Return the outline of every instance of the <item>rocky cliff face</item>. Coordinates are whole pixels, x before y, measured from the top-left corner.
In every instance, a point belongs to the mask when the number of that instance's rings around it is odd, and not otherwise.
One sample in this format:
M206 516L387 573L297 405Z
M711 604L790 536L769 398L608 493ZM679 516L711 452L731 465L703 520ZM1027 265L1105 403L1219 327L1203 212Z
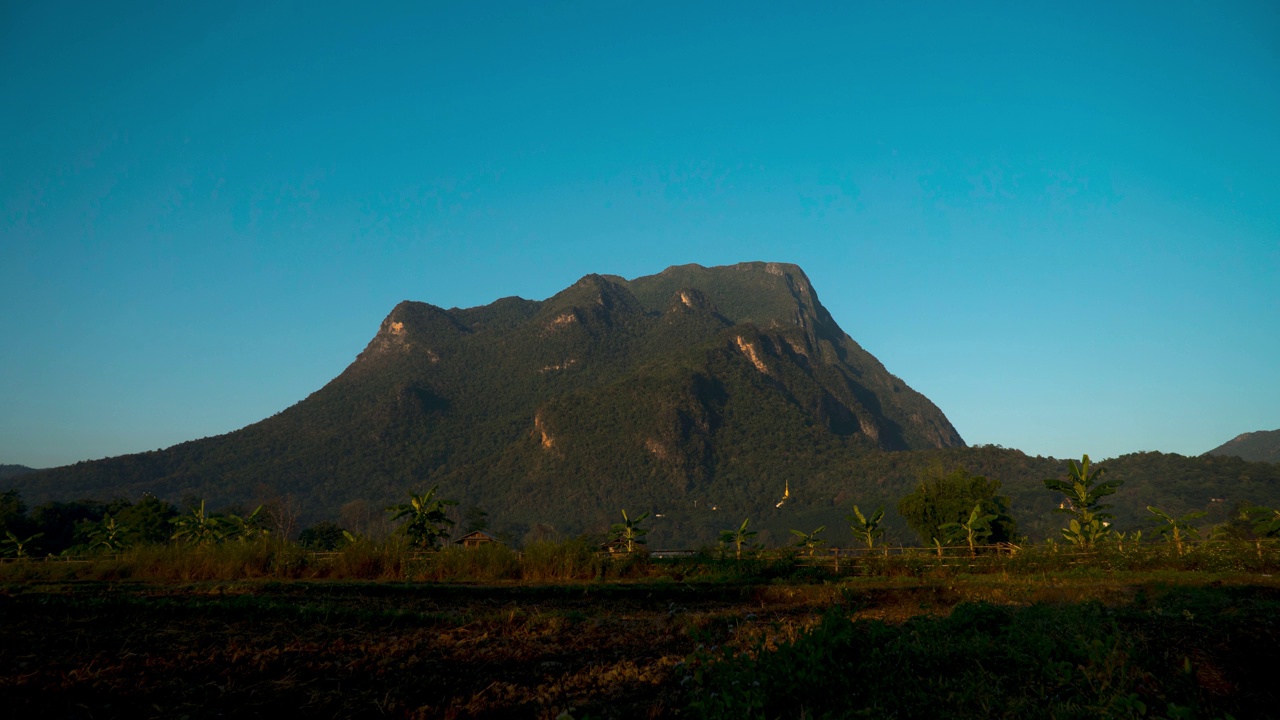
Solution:
M832 412L852 414L862 431L884 449L914 449L964 446L963 440L941 410L894 375L845 333L822 305L807 275L797 265L756 262L708 269L697 265L673 266L657 275L635 279L627 285L651 308L676 288L697 288L702 302L712 304L732 324L752 325L766 337L760 350L735 341L757 368L762 364L761 353L785 354L789 360L801 365L832 393Z

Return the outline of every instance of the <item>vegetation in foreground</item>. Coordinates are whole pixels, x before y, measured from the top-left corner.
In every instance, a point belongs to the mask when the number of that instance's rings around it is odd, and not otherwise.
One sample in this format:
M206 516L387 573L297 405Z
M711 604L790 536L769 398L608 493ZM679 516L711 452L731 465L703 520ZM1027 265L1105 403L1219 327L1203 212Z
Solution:
M669 577L673 579L754 581L785 578L830 579L844 575L921 576L939 570L1033 574L1079 566L1107 572L1159 569L1265 572L1280 565L1280 511L1247 507L1233 521L1212 527L1203 539L1195 524L1200 512L1177 517L1149 507L1167 543L1141 543L1141 531L1127 534L1111 528L1102 498L1114 493L1120 482L1099 483L1100 468L1091 472L1087 454L1079 465L1071 463L1069 480L1046 479L1045 486L1066 496L1060 511L1071 517L1060 542L1018 545L1008 542L1016 527L995 484L961 470L925 481L899 504L902 512L933 549L876 547L884 510L866 515L854 504L848 528L862 549L828 548L824 525L809 531L791 530L796 539L789 548L765 550L752 543L750 519L721 534L719 546L654 563L645 549L647 512L631 517L624 509L608 540L585 536L561 542L531 542L521 552L482 533L488 544L473 548L447 544L456 523L446 512L455 502L437 497L434 487L386 510L401 523L394 534L378 539L358 536L335 525L307 529L296 544L267 528L270 512L210 514L202 500L182 514L151 496L136 504L118 503L95 520L67 512L52 513L56 522L36 525L14 493L5 493L1 545L10 562L0 563L0 580L143 579L147 580L340 579L480 582L510 581L541 582ZM31 548L46 532L22 537L9 528L31 529L34 525L60 537L64 553L35 562ZM470 514L466 530L480 530L486 521L483 512ZM982 545L997 536L1005 539L996 545Z
M766 636L747 643L696 652L686 676L692 680L690 708L695 716L707 718L767 718L790 717L841 718L1193 718L1268 717L1275 713L1274 658L1280 631L1275 620L1280 598L1273 588L1179 588L1152 593L1140 588L1131 601L1112 608L1097 601L1018 607L981 602L960 604L947 616L918 616L898 625L855 618L865 600L855 592L794 639L778 642Z
M911 550L882 544L884 509L846 516L857 549L828 547L825 525L795 531L792 546L767 550L755 545L749 518L720 534L720 546L672 558L646 552L648 513L622 514L609 537L530 542L520 551L499 542L468 549L447 543L456 522L434 487L388 509L398 531L375 540L332 526L310 528L293 544L272 510L209 512L201 501L181 513L153 498L103 508L97 517L77 517L87 505L63 504L29 518L16 494L4 494L6 560L0 564L0 669L0 689L21 711L77 717L264 716L303 712L317 717L871 717L1218 718L1263 716L1276 706L1267 673L1276 645L1280 591L1271 577L1280 566L1280 512L1253 507L1200 535L1198 511L1179 516L1149 507L1160 543L1114 530L1105 499L1122 483L1102 481L1086 455L1063 479L1044 480L1069 518L1059 541L1020 545L999 484L961 470L926 476L898 510L934 547ZM48 531L66 552L36 559L29 550ZM483 528L486 514L474 507L464 515L467 531ZM41 531L23 538L11 528Z
M924 578L956 574L1035 578L1058 572L1092 573L1104 578L1144 572L1214 572L1266 574L1280 573L1280 541L1224 539L1153 543L1113 542L1086 552L1055 543L1015 548L979 547L973 555L966 546L856 550L798 546L771 551L735 549L734 545L673 557L657 557L641 552L606 552L588 538L530 544L521 552L497 543L474 548L451 547L426 552L399 535L380 541L357 540L332 553L313 553L293 544L275 542L138 546L112 554L0 561L0 582L148 581L169 582L265 580L360 580L451 583L532 583L650 581L717 583L830 583L849 578Z

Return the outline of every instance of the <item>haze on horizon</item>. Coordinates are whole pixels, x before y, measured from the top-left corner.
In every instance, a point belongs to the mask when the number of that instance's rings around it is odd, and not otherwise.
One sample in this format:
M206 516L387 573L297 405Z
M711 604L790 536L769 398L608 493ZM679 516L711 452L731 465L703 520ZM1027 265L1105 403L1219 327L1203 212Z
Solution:
M637 278L674 264L779 261L800 264L840 327L943 411L970 445L993 443L1055 457L1106 457L1147 449L1198 455L1244 432L1280 428L1280 7L1270 3L1098 3L1052 8L1009 3L820 3L797 9L758 4L404 3L357 10L343 3L264 2L188 5L32 3L0 7L0 415L0 462L44 467L156 448L245 426L297 402L343 371L401 299L467 308L513 294L542 300L591 272Z

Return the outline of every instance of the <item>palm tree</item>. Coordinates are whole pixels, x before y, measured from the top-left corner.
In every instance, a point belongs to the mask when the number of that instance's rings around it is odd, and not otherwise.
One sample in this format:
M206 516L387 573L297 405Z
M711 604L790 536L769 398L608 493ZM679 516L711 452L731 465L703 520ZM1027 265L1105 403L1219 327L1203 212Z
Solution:
M409 537L412 544L424 548L435 549L439 542L449 537L449 529L455 522L447 517L445 507L452 505L458 505L457 501L437 499L435 495L439 486L434 486L422 494L409 493L409 502L388 507L392 521L406 520L396 531Z

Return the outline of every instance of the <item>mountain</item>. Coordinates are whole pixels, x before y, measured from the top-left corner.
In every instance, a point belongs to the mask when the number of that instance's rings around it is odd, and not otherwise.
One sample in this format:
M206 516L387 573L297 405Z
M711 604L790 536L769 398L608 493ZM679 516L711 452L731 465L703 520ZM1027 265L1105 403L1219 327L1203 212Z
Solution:
M487 511L494 529L516 537L605 531L621 514L650 511L651 547L696 547L749 517L766 545L787 544L791 529L827 526L831 543L849 544L846 518L855 502L865 511L884 506L889 539L916 544L893 507L928 467L960 467L1001 481L1021 530L1035 540L1057 535L1065 517L1054 513L1062 498L1043 487L1043 478L1066 476L1068 462L995 446L967 447L940 409L891 373L837 326L803 272L793 264L747 263L726 267L679 266L636 280L592 274L542 302L509 297L479 308L448 309L406 300L395 307L354 362L332 381L298 404L241 430L160 450L39 471L1 481L0 489L16 488L31 507L50 500L140 498L144 492L172 501L203 497L212 508L286 500L301 512L300 528L326 518L358 531L376 526L386 506L438 483L441 495ZM1098 464L1124 484L1111 500L1119 528L1150 527L1149 504L1178 515L1204 509L1206 523L1226 521L1238 505L1280 506L1280 465L1223 457L1135 453Z
M309 521L387 505L410 491L439 484L442 492L516 526L550 522L568 533L607 526L622 507L662 511L711 506L746 512L775 505L787 487L796 494L833 462L874 452L961 447L964 441L937 406L889 372L835 323L800 267L757 262L724 267L679 266L629 281L615 276L589 275L544 302L508 297L482 307L462 309L405 301L395 307L354 362L334 380L293 407L241 430L156 451L76 464L10 480L31 503L78 497L139 496L146 491L171 500L200 496L215 506L293 496Z
M11 478L34 472L37 470L26 466L13 464L0 464L0 480Z
M1280 463L1280 429L1268 431L1247 432L1206 453L1208 455L1219 455L1236 456L1249 461L1257 462Z

